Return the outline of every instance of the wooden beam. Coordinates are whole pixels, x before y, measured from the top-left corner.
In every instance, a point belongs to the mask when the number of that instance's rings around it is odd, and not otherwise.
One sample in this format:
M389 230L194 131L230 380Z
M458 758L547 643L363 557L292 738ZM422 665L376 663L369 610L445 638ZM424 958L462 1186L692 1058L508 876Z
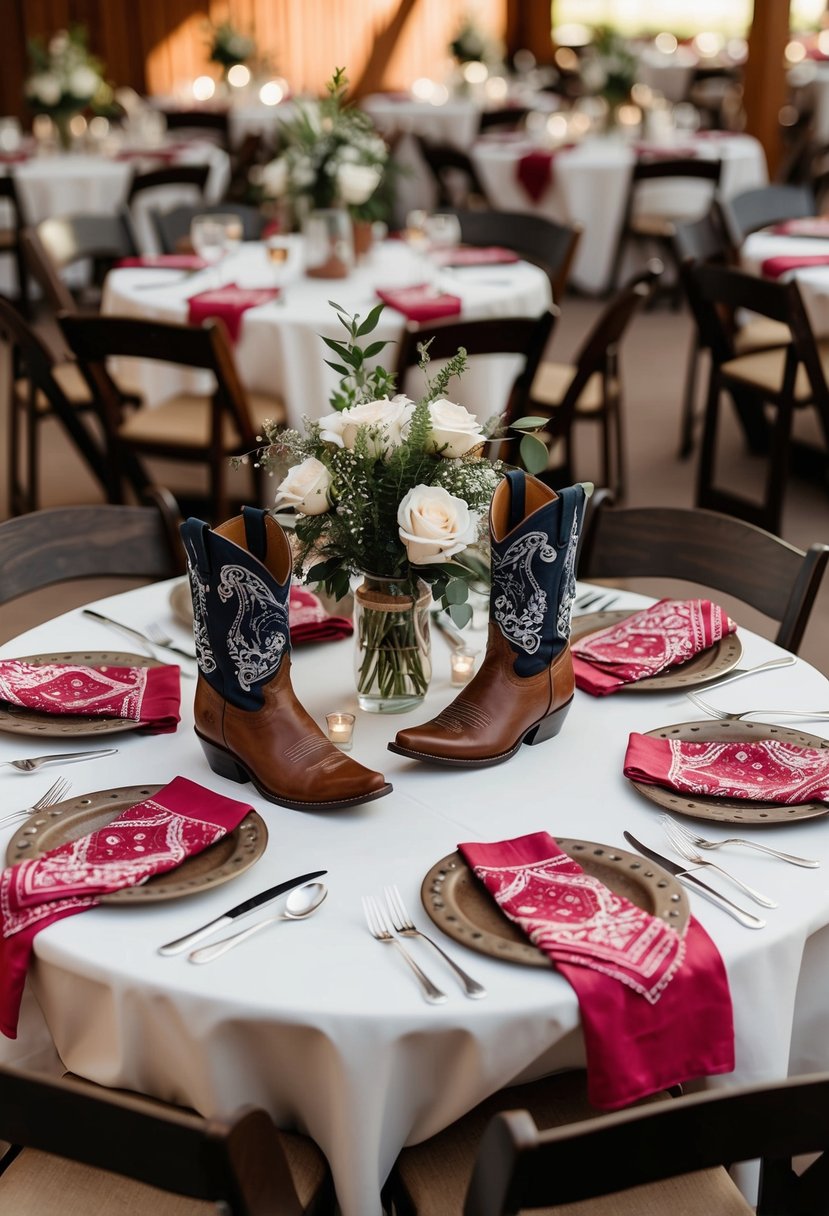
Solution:
M749 49L744 76L744 101L747 119L746 130L759 140L765 150L770 177L774 178L781 156L779 113L786 100L787 90L784 53L790 34L790 0L754 0L754 13L748 41Z
M517 50L526 49L531 51L540 65L549 65L553 63L553 48L551 36L552 19L551 0L507 0L506 23L506 37L508 54L512 56Z
M386 66L402 34L403 30L418 0L398 0L397 8L386 26L375 39L370 56L360 76L352 88L351 97L355 99L368 95L381 89Z

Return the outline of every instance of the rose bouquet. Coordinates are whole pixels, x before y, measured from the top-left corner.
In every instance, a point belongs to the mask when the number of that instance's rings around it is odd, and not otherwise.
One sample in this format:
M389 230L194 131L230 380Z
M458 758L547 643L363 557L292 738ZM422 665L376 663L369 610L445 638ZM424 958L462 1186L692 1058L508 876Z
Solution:
M46 113L53 121L64 146L68 147L70 141L69 120L94 103L97 95L107 90L101 62L89 53L86 33L84 27L76 26L69 30L61 30L52 37L46 46L40 39L31 39L28 45L30 72L25 83L25 93L29 106L38 113Z
M594 29L593 39L583 58L580 72L583 85L588 93L604 98L611 110L629 100L631 90L636 80L637 66L636 59L626 39L612 28L604 26Z

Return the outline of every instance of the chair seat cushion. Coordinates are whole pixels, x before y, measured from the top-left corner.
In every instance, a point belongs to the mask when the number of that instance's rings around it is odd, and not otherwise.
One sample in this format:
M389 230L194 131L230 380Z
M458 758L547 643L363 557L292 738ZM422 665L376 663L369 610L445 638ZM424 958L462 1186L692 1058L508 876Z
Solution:
M563 399L576 373L576 365L545 361L541 363L533 383L530 396L533 402L553 408L557 407ZM602 377L597 371L588 380L578 399L577 408L578 413L590 413L599 412L603 409L604 401Z
M650 236L665 239L670 239L675 235L676 227L676 221L669 216L654 214L642 213L634 216L630 222L630 226L634 233L645 236Z
M601 1114L587 1103L584 1072L572 1072L501 1090L444 1131L421 1144L402 1150L395 1171L412 1203L416 1216L462 1216L464 1198L484 1129L496 1112L527 1108L540 1129L583 1121ZM533 1210L533 1216L712 1216L746 1216L753 1211L724 1169L717 1169L632 1189L583 1203ZM645 1102L671 1100L667 1094L661 1093Z
M139 409L126 416L119 430L121 438L138 446L167 446L183 449L206 449L210 445L212 406L211 396L184 393L173 397L153 408ZM266 421L283 422L285 417L284 406L280 399L250 392L248 396L248 405L253 426L258 433ZM230 416L225 414L223 421L222 445L224 451L233 452L239 449L242 439Z
M774 349L766 349L744 354L723 364L721 369L724 374L757 389L775 394L780 392L782 388L787 353L785 347L778 347ZM802 364L797 367L795 382L795 398L799 403L808 402L812 396L811 385L806 371ZM829 378L829 343L818 343L818 352L825 377Z
M759 316L748 321L738 329L734 336L734 346L738 355L766 348L783 346L788 345L791 340L791 333L788 326L783 323Z
M92 405L89 389L77 365L71 361L54 365L52 374L70 403L76 406L88 408ZM29 380L23 377L15 381L15 395L24 402L29 396ZM40 413L47 413L51 408L47 398L42 391L37 390L35 397L35 409Z

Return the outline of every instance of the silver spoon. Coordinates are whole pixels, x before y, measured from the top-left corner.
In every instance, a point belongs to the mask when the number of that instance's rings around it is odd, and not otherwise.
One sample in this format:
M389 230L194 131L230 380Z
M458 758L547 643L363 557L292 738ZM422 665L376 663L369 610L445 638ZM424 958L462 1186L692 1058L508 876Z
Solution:
M312 915L325 899L328 892L324 883L312 882L293 890L288 897L283 912L264 918L246 929L222 939L215 943L192 951L188 956L189 961L198 964L206 963L221 956L261 930L281 920L302 920Z

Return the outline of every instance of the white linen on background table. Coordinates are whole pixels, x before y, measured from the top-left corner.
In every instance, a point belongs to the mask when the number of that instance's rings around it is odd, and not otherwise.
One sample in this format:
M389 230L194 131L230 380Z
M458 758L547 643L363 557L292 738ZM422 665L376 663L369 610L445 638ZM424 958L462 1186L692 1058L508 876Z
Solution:
M740 265L748 272L761 276L763 263L768 259L775 257L825 256L829 260L829 239L797 237L777 234L769 230L763 230L748 235L740 250ZM829 338L829 262L823 266L802 267L788 271L781 279L785 281L794 278L797 283L813 330L817 338Z
M306 278L302 270L302 237L291 237L294 277L283 287L280 299L246 312L235 354L241 377L249 390L283 397L290 425L299 425L304 415L317 418L330 411L328 400L339 379L324 361L333 357L319 335L343 339L344 331L328 301L334 300L348 312L365 316L377 302L376 287L397 288L425 281L435 269L398 240L382 242L343 280ZM246 286L267 286L274 281L263 243L247 241L229 260L217 268L192 277L146 269L121 269L107 276L102 309L107 313L185 323L189 296L221 281ZM552 303L547 274L522 261L513 265L446 271L441 273L441 288L462 298L462 318L540 316ZM484 420L502 411L517 364L511 357L483 356L472 361L462 378L451 383L449 394ZM209 383L187 371L145 363L138 372L145 401L152 405L175 393L209 391ZM390 367L406 322L402 314L387 305L371 338L392 343L372 361Z
M379 1188L401 1147L435 1133L504 1083L581 1060L578 1008L572 988L555 973L492 960L434 934L489 991L486 1001L469 1001L437 957L415 941L410 948L450 998L441 1006L426 1005L402 960L371 938L361 917L360 896L396 882L421 928L431 928L418 896L423 875L462 840L496 840L538 830L625 847L624 828L667 853L656 809L624 780L621 767L629 731L693 719L697 713L681 692L625 693L599 700L578 693L561 736L549 744L524 748L504 766L468 771L432 768L389 753L385 746L399 727L431 717L452 698L447 644L434 635L434 678L424 708L414 715L375 716L356 709L350 640L294 651L293 678L298 694L318 723L332 708L357 712L353 757L385 772L395 792L362 808L315 814L285 810L210 772L192 732L192 681L183 681L182 723L174 736L117 735L118 755L71 769L74 793L186 776L233 797L249 799L268 822L269 846L259 863L230 886L167 903L131 908L105 906L50 926L38 935L19 1042L0 1041L0 1056L10 1061L54 1045L67 1069L108 1086L123 1086L191 1105L205 1114L227 1114L243 1101L261 1104L284 1126L297 1126L314 1136L331 1163L343 1216L380 1216ZM735 1004L737 1072L713 1083L730 1084L784 1078L791 1067L829 1068L829 1000L825 984L829 915L829 823L823 818L775 828L740 829L776 847L822 859L824 870L804 871L745 850L718 860L780 900L763 931L750 932L693 893L691 908L722 952ZM327 867L330 896L317 915L301 924L281 924L210 966L193 967L183 958L160 958L155 948L282 878ZM827 705L827 678L800 659L793 668L772 671L710 694L723 707ZM113 645L111 632L75 611L28 632L2 648L4 656ZM169 609L169 583L101 601L103 612L140 628L156 620L183 640L188 636ZM5 809L31 802L51 780L10 772L0 783ZM741 629L746 666L780 653L773 644ZM0 735L0 760L25 753L24 736ZM645 604L641 597L624 596L616 606ZM820 734L822 724L803 722L802 728Z

